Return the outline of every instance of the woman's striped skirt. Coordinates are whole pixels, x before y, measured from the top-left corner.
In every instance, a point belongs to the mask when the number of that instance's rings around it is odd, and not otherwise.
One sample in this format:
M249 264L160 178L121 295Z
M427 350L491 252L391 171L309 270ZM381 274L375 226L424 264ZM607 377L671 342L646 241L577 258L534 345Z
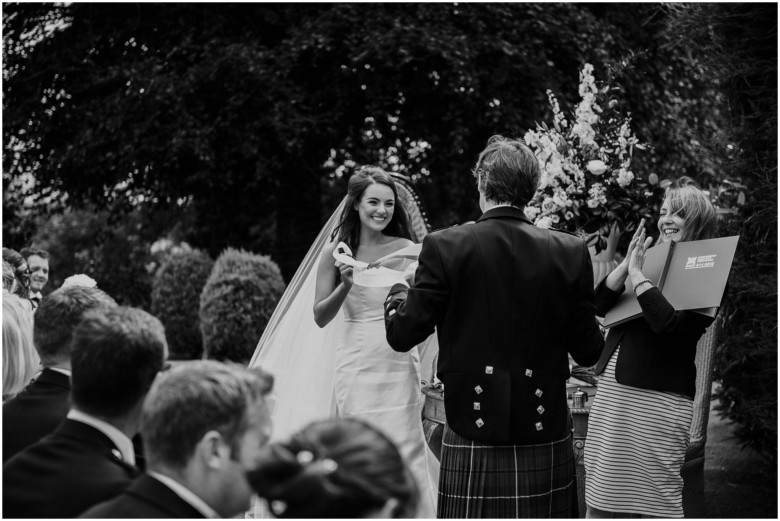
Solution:
M595 400L590 413L584 455L586 474L586 502L589 507L610 512L665 517L683 517L682 500L683 481L680 474L689 442L689 432L693 411L692 400L684 395L647 390L620 384L615 379L615 368L619 347L613 354L599 382Z
M576 477L572 435L571 431L564 439L547 444L531 445L491 445L465 439L445 426L441 461L437 518L513 518L578 517Z

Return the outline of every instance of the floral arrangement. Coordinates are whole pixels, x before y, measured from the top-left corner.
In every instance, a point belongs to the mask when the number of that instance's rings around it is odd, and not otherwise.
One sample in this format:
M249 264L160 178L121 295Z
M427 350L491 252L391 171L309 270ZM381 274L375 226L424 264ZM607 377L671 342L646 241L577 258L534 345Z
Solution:
M538 190L525 209L526 216L539 227L564 229L583 236L600 251L606 244L605 238L615 229L631 231L640 217L652 213L653 193L658 186L658 176L652 173L643 180L631 169L634 150L644 150L648 147L640 142L630 128L630 117L621 115L617 109L617 100L611 98L609 87L597 88L591 64L585 64L580 73L579 93L581 100L575 110L573 124L563 113L555 96L549 89L547 93L553 114L552 129L543 123L526 133L524 140L538 158L541 169L541 178Z

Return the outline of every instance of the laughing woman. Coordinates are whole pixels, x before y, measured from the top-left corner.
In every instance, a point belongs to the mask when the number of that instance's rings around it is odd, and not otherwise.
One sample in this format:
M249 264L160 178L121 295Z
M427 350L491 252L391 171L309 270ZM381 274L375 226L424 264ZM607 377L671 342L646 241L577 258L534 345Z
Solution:
M625 259L596 289L597 315L604 316L623 291L625 282L629 278L643 315L610 329L596 372L601 374L596 397L590 414L585 452L587 517L683 517L682 500L683 481L680 474L689 440L696 380L695 358L697 342L714 318L690 311L676 311L642 271L646 251L653 239L645 237L644 225L640 225L629 246ZM684 177L667 189L658 221L659 241L688 241L712 238L715 234L716 217L714 209L706 194L694 186L692 179Z

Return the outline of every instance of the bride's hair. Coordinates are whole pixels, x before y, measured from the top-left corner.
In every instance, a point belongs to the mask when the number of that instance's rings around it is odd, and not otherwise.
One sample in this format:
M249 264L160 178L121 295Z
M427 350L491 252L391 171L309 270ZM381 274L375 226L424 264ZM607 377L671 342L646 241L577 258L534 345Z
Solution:
M376 428L361 420L350 418L314 422L297 433L288 441L267 446L255 469L246 475L259 497L266 499L273 514L281 518L348 518L363 517L379 511L392 499L397 505L389 515L396 518L415 517L419 495L415 481L393 442Z
M349 179L345 206L339 222L331 236L331 240L337 236L339 241L344 241L355 253L359 245L360 230L361 222L355 204L360 201L367 187L375 183L386 185L394 192L395 206L392 218L382 233L387 236L407 238L411 240L412 236L408 212L398 194L398 190L390 174L377 167L371 166L364 166Z

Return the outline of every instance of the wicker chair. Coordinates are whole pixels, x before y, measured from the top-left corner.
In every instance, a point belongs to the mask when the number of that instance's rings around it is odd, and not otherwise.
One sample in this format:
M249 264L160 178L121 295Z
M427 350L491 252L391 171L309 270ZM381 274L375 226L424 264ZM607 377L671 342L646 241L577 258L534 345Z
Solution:
M704 474L705 448L710 408L713 377L714 352L721 322L718 316L698 342L695 362L697 370L696 395L693 406L693 416L690 428L690 444L686 452L686 457L681 472L684 483L683 490L683 509L685 517L706 518L706 509L704 497Z

